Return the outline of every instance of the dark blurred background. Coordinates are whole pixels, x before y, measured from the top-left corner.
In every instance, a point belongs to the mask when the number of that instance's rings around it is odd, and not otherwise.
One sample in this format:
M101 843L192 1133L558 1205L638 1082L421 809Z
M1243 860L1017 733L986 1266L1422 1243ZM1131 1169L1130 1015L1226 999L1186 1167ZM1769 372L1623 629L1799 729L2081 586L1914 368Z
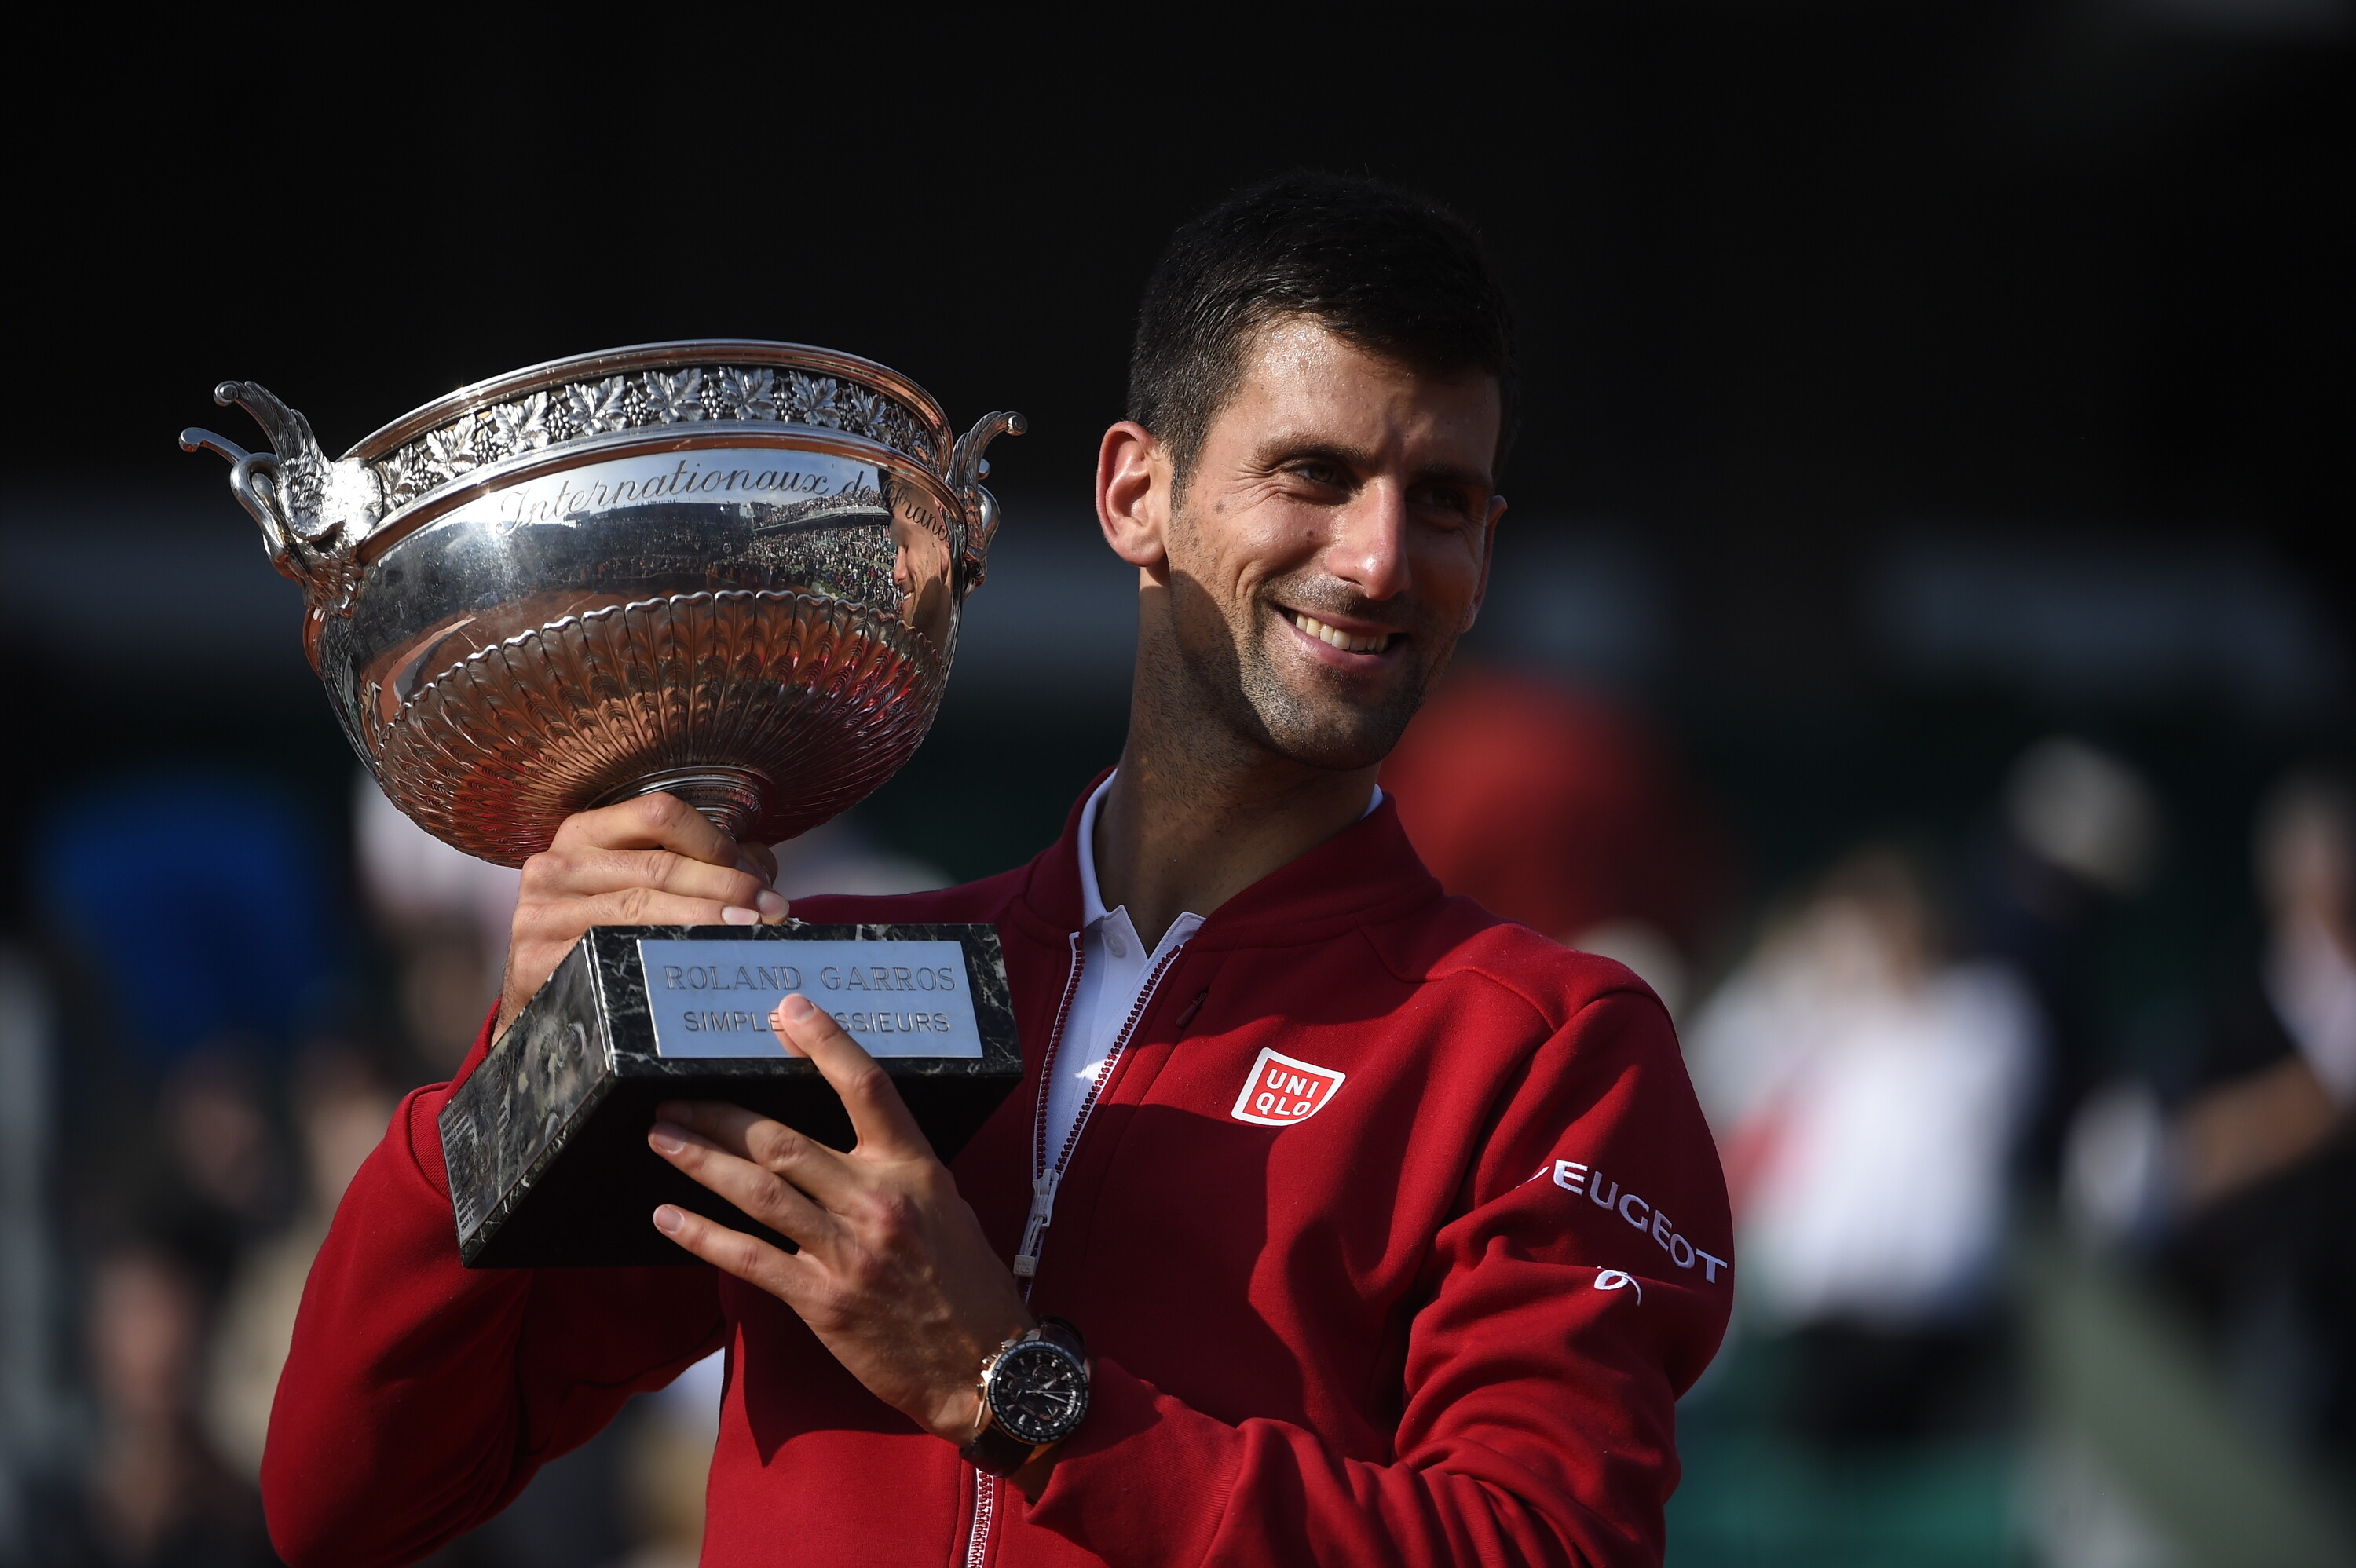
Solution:
M296 640L297 591L271 572L215 459L176 450L183 424L251 436L209 389L253 378L305 411L331 453L450 388L546 357L669 336L775 336L852 349L911 373L962 421L1010 406L1033 428L991 454L1008 517L936 731L910 767L803 860L804 890L975 877L1034 853L1123 735L1132 590L1094 533L1091 458L1121 402L1135 296L1173 225L1252 176L1302 165L1390 176L1448 201L1485 232L1521 311L1526 408L1489 614L1389 779L1435 869L1505 912L1630 960L1677 1010L1745 1227L1742 1306L1727 1351L1683 1409L1687 1481L1671 1508L1673 1563L2349 1562L2356 1431L2345 1107L2356 1099L2356 816L2351 813L2351 8L2341 0L2084 0L2038 5L1697 5L1505 13L1102 16L845 31L695 15L517 31L487 13L162 35L48 13L8 110L14 360L0 495L0 627L16 756L0 796L0 1563L260 1562L249 1473L307 1250L398 1092L447 1072L496 981L499 881L427 859L371 810ZM691 1562L713 1388L692 1381L557 1467L450 1563Z

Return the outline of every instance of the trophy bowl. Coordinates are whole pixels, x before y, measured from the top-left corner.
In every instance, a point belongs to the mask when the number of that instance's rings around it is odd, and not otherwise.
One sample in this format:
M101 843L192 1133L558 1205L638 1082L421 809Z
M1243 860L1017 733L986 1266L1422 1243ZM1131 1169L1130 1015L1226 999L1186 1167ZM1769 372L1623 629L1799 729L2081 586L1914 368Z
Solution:
M206 430L185 431L181 444L228 457L234 494L261 526L273 564L305 589L303 644L348 737L393 803L436 837L485 859L514 866L547 847L567 815L659 790L679 795L742 841L778 842L822 823L862 799L902 767L931 726L949 672L964 597L981 581L999 506L982 485L990 440L1025 428L1021 415L996 411L957 438L934 398L887 367L828 349L775 342L718 339L646 345L554 360L466 387L393 421L330 462L304 418L256 383L222 382L215 401L244 407L269 436L272 451L251 453Z

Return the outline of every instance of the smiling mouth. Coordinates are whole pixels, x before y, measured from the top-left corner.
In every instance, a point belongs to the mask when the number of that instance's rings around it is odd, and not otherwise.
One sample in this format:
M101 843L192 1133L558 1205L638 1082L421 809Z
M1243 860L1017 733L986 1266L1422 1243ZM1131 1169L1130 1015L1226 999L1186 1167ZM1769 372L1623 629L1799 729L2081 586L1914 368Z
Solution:
M1364 654L1385 652L1401 635L1393 633L1354 634L1333 627L1302 612L1290 610L1289 614L1294 624L1306 634L1345 652Z

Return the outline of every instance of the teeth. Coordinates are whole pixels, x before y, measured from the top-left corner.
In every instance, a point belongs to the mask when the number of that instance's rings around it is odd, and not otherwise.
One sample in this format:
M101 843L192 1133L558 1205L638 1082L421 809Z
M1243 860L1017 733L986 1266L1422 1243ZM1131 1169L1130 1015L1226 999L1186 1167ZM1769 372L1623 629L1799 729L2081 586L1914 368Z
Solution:
M1292 612L1291 616L1297 625L1306 633L1344 651L1359 653L1381 652L1390 641L1390 634L1359 635L1340 631L1303 613Z

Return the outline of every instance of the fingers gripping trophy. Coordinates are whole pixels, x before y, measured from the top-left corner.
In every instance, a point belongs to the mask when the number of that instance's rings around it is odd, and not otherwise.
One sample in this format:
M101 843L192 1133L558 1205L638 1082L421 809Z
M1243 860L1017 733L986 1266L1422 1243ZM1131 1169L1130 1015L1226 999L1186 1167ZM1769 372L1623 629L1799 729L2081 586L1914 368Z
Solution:
M987 444L1025 422L997 411L956 438L937 401L897 372L850 355L780 342L715 340L648 345L552 361L467 387L401 418L330 462L303 416L253 382L223 382L214 397L253 416L272 450L252 453L207 430L185 431L181 444L229 459L232 492L261 527L272 564L305 587L304 648L346 734L391 800L427 830L469 854L513 866L545 849L573 813L660 793L688 803L737 844L782 841L834 817L894 774L927 733L946 687L964 600L981 582L1000 507L983 485ZM462 1255L474 1267L692 1263L643 1220L651 1203L669 1202L759 1234L765 1230L650 1153L644 1136L659 1101L728 1099L842 1147L851 1141L842 1105L809 1061L787 1055L766 1021L784 995L801 994L830 1013L887 1070L941 1157L949 1158L1022 1076L996 931L970 925L824 927L789 921L776 926L596 926L570 952L449 1103L441 1121Z

